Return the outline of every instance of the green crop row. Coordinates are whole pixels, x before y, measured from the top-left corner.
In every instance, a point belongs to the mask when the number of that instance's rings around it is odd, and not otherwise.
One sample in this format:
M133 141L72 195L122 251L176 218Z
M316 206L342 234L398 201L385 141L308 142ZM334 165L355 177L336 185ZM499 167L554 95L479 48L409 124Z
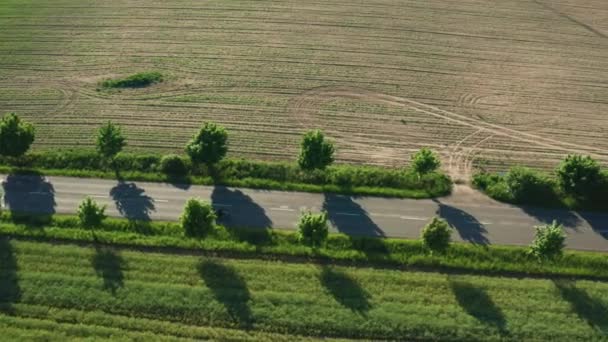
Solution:
M2 312L0 326L12 328L11 333L18 336L18 329L50 330L56 325L59 332L78 336L91 332L100 337L109 336L117 329L117 336L145 338L151 333L166 336L200 338L215 332L219 340L239 335L234 329L245 330L250 333L282 334L322 337L409 340L553 340L568 341L605 339L608 326L608 284L599 282L456 275L255 260L236 260L137 252L126 250L1 240L2 246L1 288ZM210 331L192 326L231 329Z

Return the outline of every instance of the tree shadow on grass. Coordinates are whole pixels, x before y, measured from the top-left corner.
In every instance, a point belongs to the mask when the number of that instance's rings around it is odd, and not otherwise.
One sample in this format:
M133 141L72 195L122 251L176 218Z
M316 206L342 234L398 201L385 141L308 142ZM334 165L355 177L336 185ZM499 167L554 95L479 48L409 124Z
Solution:
M95 250L95 254L92 258L92 264L97 275L103 279L103 289L109 291L113 294L115 294L117 290L124 286L124 277L123 270L125 266L125 262L123 258L113 250L109 248L100 247L96 246Z
M564 280L553 280L554 283L561 297L569 303L573 312L577 314L580 318L588 323L592 327L599 330L604 334L608 334L608 306L598 299L594 299L584 290L577 288L574 281Z
M117 186L113 187L110 192L110 194L115 202L117 209L121 215L130 220L150 221L150 215L155 209L154 199L147 195L145 193L144 189L140 188L134 183L120 181Z
M462 239L468 242L476 244L486 245L490 243L488 238L486 236L487 230L479 220L467 212L455 207L442 203L436 199L432 200L438 204L437 215L444 219L457 230Z
M367 314L371 307L369 300L370 296L368 292L363 289L357 281L347 274L326 265L323 265L320 277L321 284L325 287L338 303L347 308L363 315Z
M49 223L53 214L55 213L55 191L53 185L49 182L41 175L8 175L2 184L4 193L4 203L11 212L11 216L14 222L19 224L23 224L34 227L40 226Z
M234 269L212 260L206 259L199 264L198 270L205 284L212 292L214 296L226 309L233 322L243 329L250 329L254 321L248 303L250 299L250 294L245 281Z
M13 248L10 239L6 237L0 237L0 304L0 312L10 313L12 310L12 304L20 300L21 292L19 285L17 271L17 262Z
M468 282L454 279L450 279L449 284L460 306L470 315L483 324L494 327L502 335L508 335L505 318L502 312L488 295L485 290Z

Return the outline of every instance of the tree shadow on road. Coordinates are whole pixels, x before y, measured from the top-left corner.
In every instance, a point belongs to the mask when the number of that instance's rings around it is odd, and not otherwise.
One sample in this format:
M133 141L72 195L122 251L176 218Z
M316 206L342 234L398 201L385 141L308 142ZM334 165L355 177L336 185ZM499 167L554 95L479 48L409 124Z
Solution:
M600 214L601 213L581 212L583 211L577 213L594 231L605 239L608 239L608 219L606 213Z
M124 287L124 277L123 270L125 266L125 261L117 252L109 248L95 246L95 255L92 258L92 264L98 276L103 279L103 288L109 291L114 295L118 289Z
M486 245L490 243L489 239L486 236L487 230L479 220L467 212L455 207L442 203L436 199L432 200L438 204L437 215L444 219L457 230L462 239L468 242L476 244Z
M110 194L116 204L116 207L122 216L130 220L135 220L150 221L150 215L155 209L154 199L145 194L145 190L139 187L134 183L120 181L116 186L111 189Z
M217 301L221 303L226 309L233 322L243 329L250 329L254 322L249 306L250 294L245 280L232 268L216 261L205 259L199 265L199 272L205 284L212 292Z
M320 276L321 284L326 288L336 301L346 308L364 315L370 310L371 306L369 301L370 297L369 293L363 289L357 281L347 274L343 272L323 264Z
M572 229L576 230L581 221L580 217L574 212L566 209L551 209L535 207L525 206L521 206L520 209L526 214L534 218L539 221L543 224L551 224L554 220L561 224L566 228Z
M13 213L12 217L16 222L34 226L48 223L55 212L55 191L53 185L49 182L41 175L9 175L2 184L4 193L4 202L8 209ZM31 219L31 215L20 215L20 213L33 213L37 214L35 220Z
M385 233L369 216L366 210L362 208L359 204L355 202L351 196L341 195L326 193L322 209L327 212L329 220L336 229L340 232L350 236L385 237Z
M12 305L20 300L21 296L21 292L19 284L17 272L18 268L15 253L13 247L9 238L5 237L0 237L0 304L0 312L10 313L13 310Z
M212 206L217 209L223 209L229 213L226 217L221 218L217 221L226 226L234 227L263 228L263 229L272 227L272 221L267 215L265 209L259 205L249 196L237 189L232 189L221 186L215 186L211 195Z
M460 306L470 315L483 324L494 327L501 335L508 335L508 332L506 328L506 320L501 310L488 295L484 289L476 286L468 282L456 279L449 279L449 284Z
M575 281L565 280L553 280L554 284L562 298L568 302L573 312L577 314L580 318L588 323L592 327L599 330L604 334L608 334L608 306L599 299L595 299L588 294L585 290L577 288Z

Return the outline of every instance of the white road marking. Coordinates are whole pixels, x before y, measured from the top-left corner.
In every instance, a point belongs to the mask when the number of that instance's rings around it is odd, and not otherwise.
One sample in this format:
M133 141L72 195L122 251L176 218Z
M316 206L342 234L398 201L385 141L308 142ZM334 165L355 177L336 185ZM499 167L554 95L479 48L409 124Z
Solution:
M109 196L107 195L89 195L89 197L96 198L108 199Z
M352 213L340 212L336 212L335 215L353 216L360 216L360 214Z
M165 203L169 202L169 200L163 199L155 199L152 201L157 202Z
M291 212L296 210L288 208L280 207L278 208L270 208L270 210L283 211L289 211Z

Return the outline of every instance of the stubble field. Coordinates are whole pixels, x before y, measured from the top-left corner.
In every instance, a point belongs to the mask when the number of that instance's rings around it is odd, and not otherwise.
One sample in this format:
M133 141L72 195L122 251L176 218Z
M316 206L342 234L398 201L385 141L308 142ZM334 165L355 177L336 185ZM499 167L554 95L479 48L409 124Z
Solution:
M37 150L92 146L92 134L99 124L110 119L124 125L130 150L178 152L204 120L218 121L230 130L231 155L263 159L294 159L301 133L307 128L322 128L337 142L339 161L395 166L406 164L412 151L428 145L441 153L445 167L454 177L467 177L475 165L498 171L516 163L551 169L566 153L588 153L606 164L608 160L608 5L604 0L408 1L383 0L363 1L295 1L291 0L233 1L55 0L2 0L0 8L0 112L16 111L38 126ZM97 90L99 81L143 71L161 71L167 81L147 88L110 92Z

